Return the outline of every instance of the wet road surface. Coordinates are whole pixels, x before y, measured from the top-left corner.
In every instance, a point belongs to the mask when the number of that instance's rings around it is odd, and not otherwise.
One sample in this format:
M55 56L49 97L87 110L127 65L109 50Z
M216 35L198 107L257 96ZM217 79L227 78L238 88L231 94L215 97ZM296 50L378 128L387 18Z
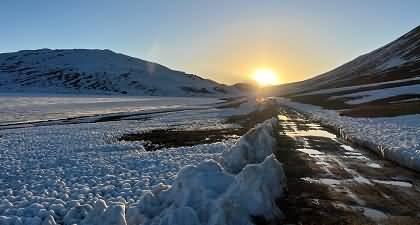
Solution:
M288 181L288 197L278 202L286 217L282 223L289 224L420 224L420 176L416 172L400 167L394 163L383 159L368 150L353 147L330 131L318 124L313 123L297 112L289 109L281 109L278 117L280 121L279 132L279 144L276 154L278 159L282 162Z

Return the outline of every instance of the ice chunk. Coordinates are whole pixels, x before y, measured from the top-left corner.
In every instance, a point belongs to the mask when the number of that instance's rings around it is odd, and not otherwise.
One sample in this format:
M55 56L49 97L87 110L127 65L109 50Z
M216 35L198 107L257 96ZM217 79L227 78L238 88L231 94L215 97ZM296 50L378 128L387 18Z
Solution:
M272 219L281 216L281 212L276 205L275 200L279 198L284 194L284 190L286 187L286 178L283 171L281 163L277 161L274 155L272 154L259 164L249 164L236 176L234 184L230 186L221 202L221 208L228 202L236 202L242 209L246 215L262 216L267 219Z
M218 198L221 194L225 192L227 187L234 181L234 177L226 173L218 163L213 160L205 161L197 166L187 166L180 171L169 192L168 196L165 200L172 203L176 207L190 207L196 210L198 216L202 221L206 221L208 216L208 211L212 204L212 200Z
M0 224L5 225L23 225L23 224L22 220L18 217L14 216L0 216Z
M64 219L63 220L65 225L80 224L80 222L86 218L88 214L92 209L92 206L91 206L87 204L85 205L77 205L70 209L64 217Z
M162 225L199 225L201 224L195 212L192 208L188 207L182 207L180 208L174 208L176 209L166 211L164 215L159 220L159 224Z
M253 224L250 216L258 216L263 217L269 221L277 218L281 218L283 214L277 206L275 200L280 198L284 194L284 190L286 187L286 179L281 164L276 160L274 154L265 159L263 163L247 165L235 178L235 182L229 188L222 198L218 199L215 209L216 210L210 219L209 224L216 225L224 224L228 225L241 224Z
M113 203L107 208L106 209L102 216L97 220L96 224L91 224L94 225L127 225L125 218L125 205L120 203Z
M95 223L99 220L98 219L102 218L106 208L107 208L107 204L102 200L101 199L96 201L93 208L86 217L83 221L84 224L97 224Z
M274 137L274 127L277 126L278 122L277 118L273 118L258 125L254 128L249 131L243 136L239 140L237 144L229 150L224 152L220 160L224 168L228 171L232 173L238 173L246 165L250 163L257 163L261 162L268 156L272 153L275 145L276 141Z
M44 219L44 220L42 224L43 225L57 225L57 224L53 216L49 215Z

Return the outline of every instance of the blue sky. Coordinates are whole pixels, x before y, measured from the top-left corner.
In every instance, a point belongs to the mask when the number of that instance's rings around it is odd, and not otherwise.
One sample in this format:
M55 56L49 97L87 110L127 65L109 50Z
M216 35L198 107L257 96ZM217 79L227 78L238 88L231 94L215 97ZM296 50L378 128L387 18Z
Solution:
M304 1L256 1L192 0L188 1L92 0L88 1L26 0L2 0L0 4L1 31L0 36L0 52L9 52L25 49L54 48L82 48L107 49L163 64L174 69L186 71L223 82L231 83L247 80L254 69L262 67L271 68L277 72L283 82L297 81L319 74L335 67L361 54L366 53L389 42L407 32L420 24L420 1L401 1L381 0L363 1L359 0L345 1L312 0Z

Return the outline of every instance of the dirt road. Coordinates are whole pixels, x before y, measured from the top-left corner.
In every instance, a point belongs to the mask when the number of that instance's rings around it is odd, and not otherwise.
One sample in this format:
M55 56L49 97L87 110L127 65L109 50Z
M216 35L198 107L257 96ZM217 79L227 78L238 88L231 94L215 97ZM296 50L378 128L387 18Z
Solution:
M280 206L287 217L281 223L290 224L420 224L420 175L413 171L400 167L393 163L380 158L368 150L358 148L350 146L332 132L317 124L312 123L296 111L288 109L281 109L279 117L280 121L279 132L279 144L276 156L283 164L288 181L288 196L279 202Z

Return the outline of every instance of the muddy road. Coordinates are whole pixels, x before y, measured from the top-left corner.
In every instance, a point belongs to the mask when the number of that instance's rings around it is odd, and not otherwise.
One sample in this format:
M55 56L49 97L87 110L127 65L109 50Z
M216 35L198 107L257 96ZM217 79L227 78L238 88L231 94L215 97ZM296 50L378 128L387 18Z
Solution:
M394 163L380 158L369 150L353 147L327 129L306 119L304 115L290 109L280 109L279 117L278 146L276 153L277 158L282 162L288 181L288 193L285 199L278 202L286 217L281 224L416 224L420 224L420 175L413 171L400 167Z

